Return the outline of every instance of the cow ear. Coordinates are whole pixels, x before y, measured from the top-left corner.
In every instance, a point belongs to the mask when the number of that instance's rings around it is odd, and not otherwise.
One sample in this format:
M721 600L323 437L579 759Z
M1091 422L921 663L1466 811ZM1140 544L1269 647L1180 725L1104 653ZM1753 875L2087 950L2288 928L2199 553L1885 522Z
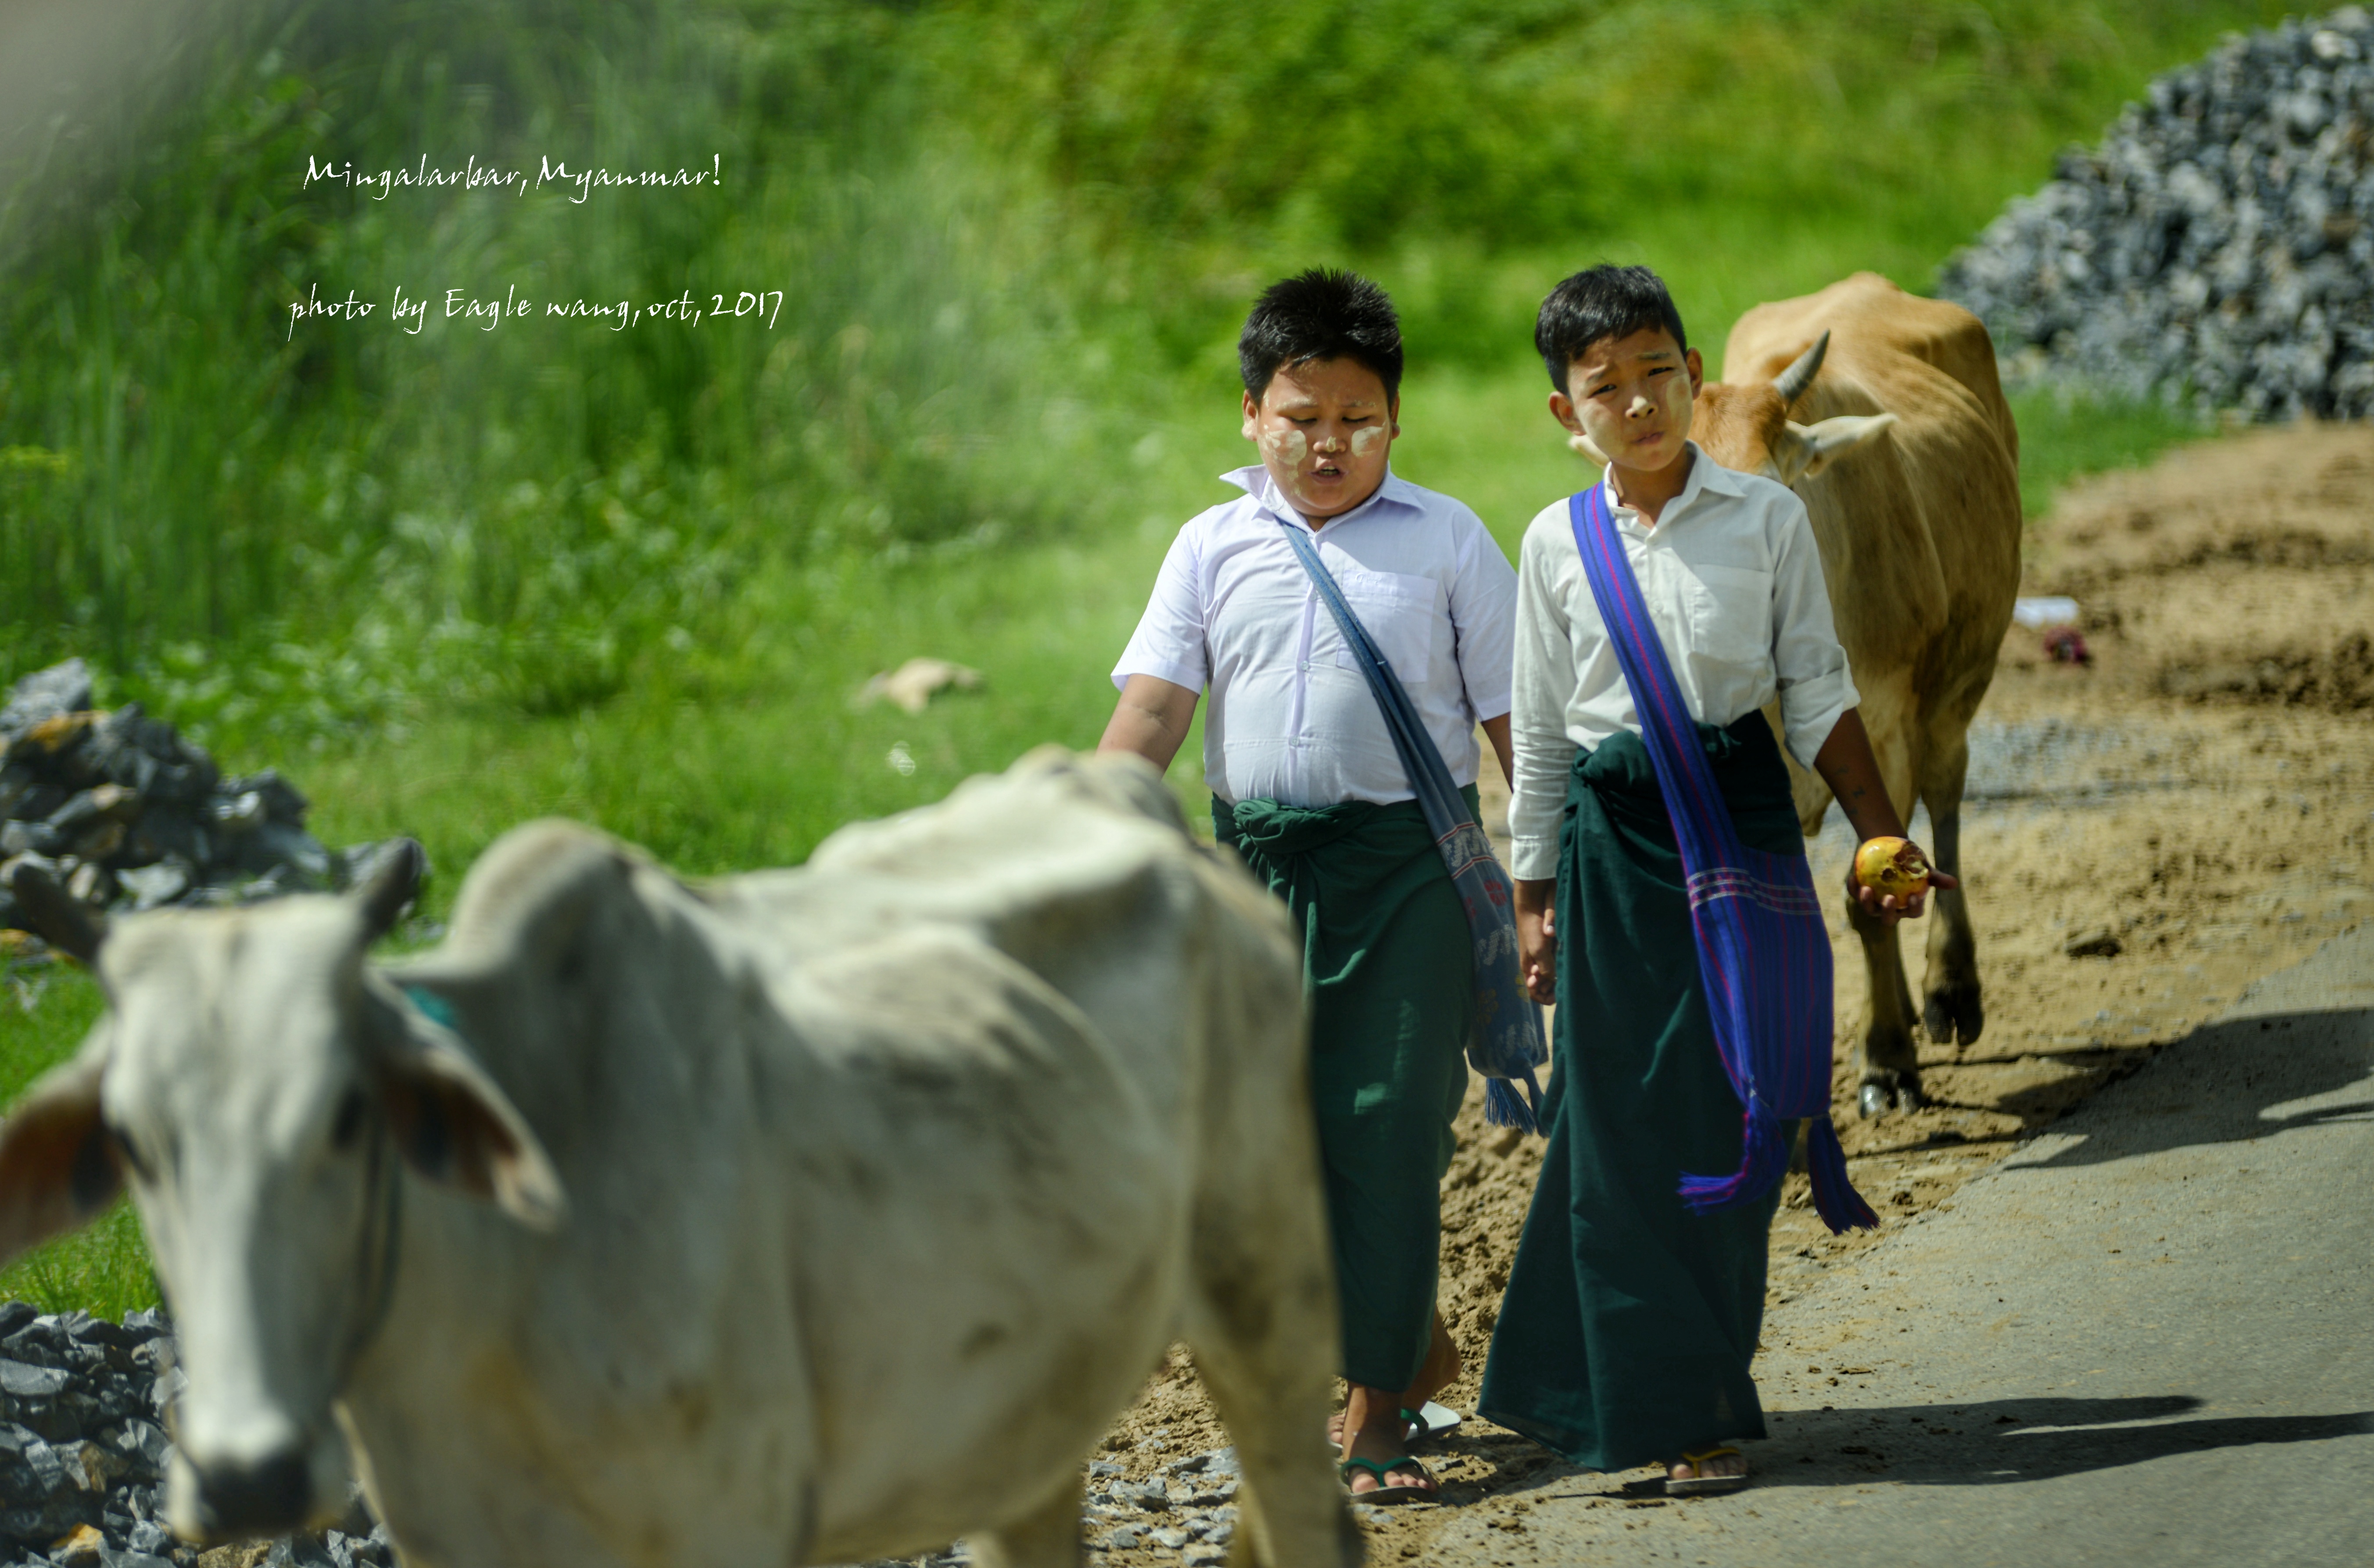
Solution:
M1567 443L1572 451L1588 461L1604 468L1608 465L1608 459L1585 434L1579 431L1569 432Z
M41 1077L0 1126L0 1264L50 1237L90 1220L105 1208L122 1190L121 1170L101 1117L100 1089L110 1050L101 1034L73 1059Z
M566 1193L541 1144L507 1096L467 1054L452 1030L374 973L366 979L366 1008L373 1018L375 1074L382 1104L400 1156L419 1178L493 1205L526 1227L541 1232L556 1231L567 1216Z
M1792 421L1787 424L1787 440L1774 454L1782 483L1792 485L1800 479L1817 475L1837 459L1872 441L1898 421L1892 412L1870 416L1839 416L1807 426Z

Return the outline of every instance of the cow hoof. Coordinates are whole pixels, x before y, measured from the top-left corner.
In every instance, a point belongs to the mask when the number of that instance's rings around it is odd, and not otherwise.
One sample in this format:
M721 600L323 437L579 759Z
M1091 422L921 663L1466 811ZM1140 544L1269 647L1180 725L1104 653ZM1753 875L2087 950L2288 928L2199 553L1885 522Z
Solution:
M1866 1119L1886 1115L1891 1108L1890 1092L1885 1085L1875 1082L1866 1082L1861 1086L1859 1103L1860 1114Z
M1909 1114L1922 1110L1926 1102L1917 1084L1909 1081L1898 1084L1895 1092L1895 1105L1898 1113Z
M1978 1040L1983 1029L1983 1008L1979 988L1975 984L1932 991L1924 1000L1923 1026L1932 1043L1967 1045Z

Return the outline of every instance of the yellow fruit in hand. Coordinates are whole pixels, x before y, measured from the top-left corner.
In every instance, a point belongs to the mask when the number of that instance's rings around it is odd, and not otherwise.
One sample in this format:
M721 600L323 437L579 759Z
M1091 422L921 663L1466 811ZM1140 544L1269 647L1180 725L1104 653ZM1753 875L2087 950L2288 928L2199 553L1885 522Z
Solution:
M1932 868L1917 845L1900 837L1876 837L1862 843L1855 853L1853 865L1856 879L1882 895L1905 900L1928 889Z

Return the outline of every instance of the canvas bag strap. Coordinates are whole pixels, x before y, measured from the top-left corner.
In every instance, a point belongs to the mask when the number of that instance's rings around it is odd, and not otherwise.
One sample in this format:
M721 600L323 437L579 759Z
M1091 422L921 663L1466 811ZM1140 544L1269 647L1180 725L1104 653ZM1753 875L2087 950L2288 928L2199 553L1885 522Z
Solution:
M1347 603L1307 533L1283 522L1280 526L1337 626L1375 698L1410 785L1437 839L1473 820L1437 745L1425 728L1401 682Z

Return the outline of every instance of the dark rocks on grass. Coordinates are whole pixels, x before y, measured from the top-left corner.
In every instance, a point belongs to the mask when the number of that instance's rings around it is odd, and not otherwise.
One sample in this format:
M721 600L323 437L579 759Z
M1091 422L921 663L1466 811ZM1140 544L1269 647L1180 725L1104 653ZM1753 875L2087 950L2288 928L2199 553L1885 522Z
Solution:
M164 1409L182 1384L170 1326L158 1310L135 1313L120 1324L77 1313L45 1316L25 1303L0 1303L0 1564L90 1564L97 1568L194 1568L202 1554L171 1537L162 1518L162 1487L172 1455ZM334 1527L270 1542L260 1562L289 1568L392 1568L394 1553L384 1530L370 1518L358 1490Z
M2016 202L1940 272L1939 291L1983 318L2014 374L2035 372L2137 395L2147 394L2240 409L2253 419L2352 418L2374 411L2374 18L2354 5L2325 17L2234 38L2204 61L2157 77L2094 149L2065 152L2051 184Z
M76 658L18 680L0 713L0 929L29 925L6 885L6 871L21 861L34 863L86 904L136 912L173 905L205 906L247 903L289 892L337 890L370 872L389 845L365 844L333 853L305 830L310 801L276 770L226 778L207 752L134 703L108 713L93 709L91 673Z

